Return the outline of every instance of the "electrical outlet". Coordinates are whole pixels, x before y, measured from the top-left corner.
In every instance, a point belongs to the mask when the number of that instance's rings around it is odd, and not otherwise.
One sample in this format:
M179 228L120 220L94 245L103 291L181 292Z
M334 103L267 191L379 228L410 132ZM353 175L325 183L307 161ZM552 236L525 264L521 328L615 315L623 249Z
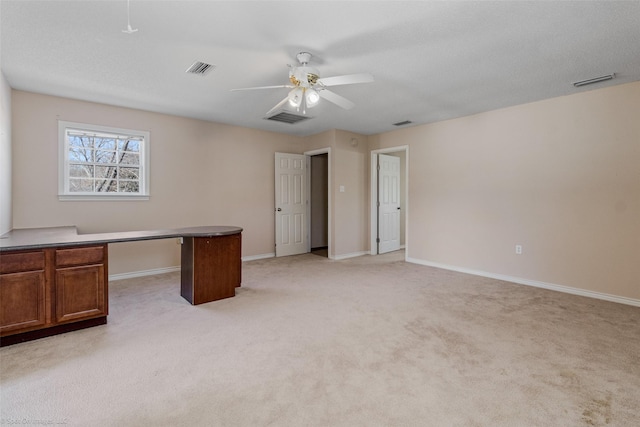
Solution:
M523 254L522 253L522 249L523 251L522 245L516 245L515 248L515 253L519 255Z

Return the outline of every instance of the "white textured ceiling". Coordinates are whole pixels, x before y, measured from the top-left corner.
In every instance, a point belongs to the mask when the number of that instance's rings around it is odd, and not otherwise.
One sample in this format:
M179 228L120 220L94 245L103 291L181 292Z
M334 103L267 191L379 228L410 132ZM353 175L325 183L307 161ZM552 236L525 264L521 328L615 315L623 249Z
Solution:
M127 24L127 1L56 1L2 0L0 4L1 34L1 68L12 88L298 135L309 135L335 128L369 135L395 129L393 123L406 120L422 124L617 84L640 80L640 1L541 2L317 1L168 1L131 0L131 26L140 30L133 34L121 33ZM310 112L313 118L293 125L264 120L264 114L287 94L287 89L231 92L233 88L287 84L288 68L300 50L314 54L310 64L320 69L321 77L367 72L374 75L375 83L335 87L331 90L355 102L356 108L347 111L325 101ZM217 68L203 77L184 73L195 60L211 63ZM616 72L615 80L577 89L572 82Z

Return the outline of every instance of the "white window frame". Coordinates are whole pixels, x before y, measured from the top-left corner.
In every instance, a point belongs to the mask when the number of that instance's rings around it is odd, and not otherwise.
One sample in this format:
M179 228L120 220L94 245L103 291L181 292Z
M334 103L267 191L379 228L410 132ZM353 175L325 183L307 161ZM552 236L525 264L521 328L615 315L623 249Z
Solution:
M73 122L64 121L58 120L58 144L59 148L58 153L59 160L58 179L58 199L61 201L76 201L81 200L94 201L117 200L149 200L150 194L149 170L150 160L150 132ZM144 139L140 146L140 193L130 193L122 192L116 193L96 192L78 193L69 191L69 145L67 137L67 133L68 129L89 133L108 133L140 137Z

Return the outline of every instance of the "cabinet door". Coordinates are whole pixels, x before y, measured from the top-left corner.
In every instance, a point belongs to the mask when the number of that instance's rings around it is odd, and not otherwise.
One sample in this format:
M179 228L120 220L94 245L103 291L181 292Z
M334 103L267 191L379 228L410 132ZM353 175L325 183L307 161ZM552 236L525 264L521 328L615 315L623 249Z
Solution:
M0 308L0 330L2 334L18 330L44 326L47 322L47 316L45 292L46 284L44 271L40 270L0 275Z
M65 268L56 269L56 279L55 283L56 289L56 319L58 323L78 320L107 315L107 301L104 264Z
M234 296L236 287L240 286L241 276L241 239L240 234L223 236L185 238L182 251L182 272L181 292L182 296L194 305L200 304Z

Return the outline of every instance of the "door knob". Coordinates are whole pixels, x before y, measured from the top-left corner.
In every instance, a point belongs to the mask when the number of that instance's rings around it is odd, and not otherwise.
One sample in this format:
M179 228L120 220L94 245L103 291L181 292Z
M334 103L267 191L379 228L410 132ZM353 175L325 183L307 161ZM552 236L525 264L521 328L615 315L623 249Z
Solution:
M398 207L397 206L397 210L400 210L402 208Z
M281 208L277 208L278 213L279 212L283 210Z

